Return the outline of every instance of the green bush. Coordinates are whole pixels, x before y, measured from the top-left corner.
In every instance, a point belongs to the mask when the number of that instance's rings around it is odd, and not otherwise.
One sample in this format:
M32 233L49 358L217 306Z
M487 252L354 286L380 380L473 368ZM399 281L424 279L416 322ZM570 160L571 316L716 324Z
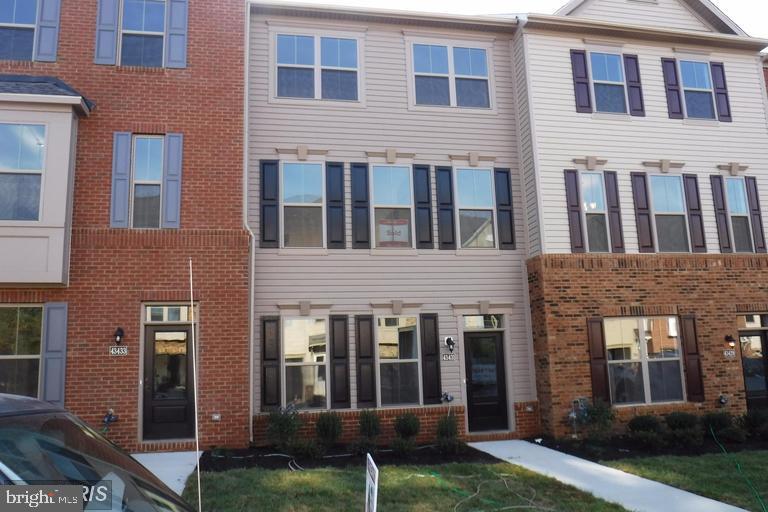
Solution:
M456 416L450 414L439 418L437 425L437 449L444 454L456 454L462 451L464 447L464 443L458 438L458 424Z
M394 425L394 429L398 437L402 439L410 440L416 437L420 430L420 420L414 413L408 413L396 418Z
M376 453L377 449L377 444L373 441L368 438L362 438L354 443L349 447L351 452L360 456L364 456L369 453L372 455Z
M359 415L359 430L361 437L371 440L375 440L380 434L381 427L380 420L375 411L371 410L362 410Z
M637 432L650 432L660 434L663 432L663 428L660 418L654 415L639 415L641 416L636 416L629 421L628 426L629 431L634 433Z
M585 428L586 434L589 439L597 441L605 440L612 434L615 417L615 413L609 403L599 400L592 404L588 404L582 412L577 418L578 423Z
M733 416L727 412L711 412L702 416L702 424L707 435L709 435L713 430L716 435L718 435L725 429L733 426Z
M704 444L704 433L700 425L697 425L692 428L681 428L673 430L669 429L664 435L664 437L666 444L672 447L679 447L692 449L699 448Z
M741 426L733 425L722 429L718 435L719 439L724 442L737 443L744 443L747 438L747 433Z
M391 447L395 455L402 457L408 457L413 454L416 449L416 444L413 438L396 437L392 442Z
M301 425L301 420L296 409L292 405L270 413L268 419L267 432L266 430L268 441L281 450L287 450L291 442L295 437Z
M323 448L313 439L300 438L291 440L288 445L288 453L294 457L301 459L317 459L321 458L324 452Z
M699 421L697 416L693 414L684 412L672 412L665 417L666 426L671 430L685 430L694 429L699 426Z
M325 448L329 448L336 444L342 433L342 420L340 416L333 412L323 412L318 417L316 425L316 433L319 441Z
M757 439L768 440L768 409L751 410L745 415L743 417L742 422L744 427L752 438Z

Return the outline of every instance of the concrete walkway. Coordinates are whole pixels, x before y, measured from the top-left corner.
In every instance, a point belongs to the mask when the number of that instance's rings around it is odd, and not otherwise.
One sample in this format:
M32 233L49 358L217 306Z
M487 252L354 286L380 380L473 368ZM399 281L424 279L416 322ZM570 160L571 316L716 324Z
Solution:
M194 450L185 452L143 453L132 454L133 457L158 477L162 481L175 492L180 495L184 488L186 481L189 476L195 469L198 460L203 452L198 452L196 458Z
M496 441L490 442L470 443L472 447L490 454L500 459L520 466L555 479L592 494L607 501L619 504L630 511L647 512L741 512L744 510L653 481L524 441Z

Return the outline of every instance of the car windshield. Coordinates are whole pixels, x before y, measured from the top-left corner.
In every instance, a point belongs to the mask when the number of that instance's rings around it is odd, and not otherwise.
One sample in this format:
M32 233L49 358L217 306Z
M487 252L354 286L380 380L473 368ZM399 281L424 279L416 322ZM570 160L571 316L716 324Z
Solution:
M156 477L127 454L72 415L62 412L58 413L41 413L0 417L0 473L15 483L40 484L74 484L83 486L86 504L85 510L108 510L124 512L178 512L190 510Z

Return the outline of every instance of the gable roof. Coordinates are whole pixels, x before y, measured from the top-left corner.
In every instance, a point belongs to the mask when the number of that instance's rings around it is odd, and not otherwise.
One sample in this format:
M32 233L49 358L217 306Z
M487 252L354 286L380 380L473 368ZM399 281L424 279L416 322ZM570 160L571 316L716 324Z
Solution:
M719 9L714 3L709 0L678 0L696 14L716 31L721 33L748 37L748 34ZM568 3L556 11L554 15L565 16L569 16L580 7L591 0L570 0Z

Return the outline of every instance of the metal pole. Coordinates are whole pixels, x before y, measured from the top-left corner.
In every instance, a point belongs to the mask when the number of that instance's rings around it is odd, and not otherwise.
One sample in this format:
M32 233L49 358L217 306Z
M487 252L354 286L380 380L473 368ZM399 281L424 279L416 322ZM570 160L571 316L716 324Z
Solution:
M194 408L195 428L195 455L197 484L198 512L202 512L202 501L201 480L199 462L199 437L198 414L198 392L197 375L196 338L193 281L192 259L190 256L189 261L190 308L191 338L192 365L193 371Z

